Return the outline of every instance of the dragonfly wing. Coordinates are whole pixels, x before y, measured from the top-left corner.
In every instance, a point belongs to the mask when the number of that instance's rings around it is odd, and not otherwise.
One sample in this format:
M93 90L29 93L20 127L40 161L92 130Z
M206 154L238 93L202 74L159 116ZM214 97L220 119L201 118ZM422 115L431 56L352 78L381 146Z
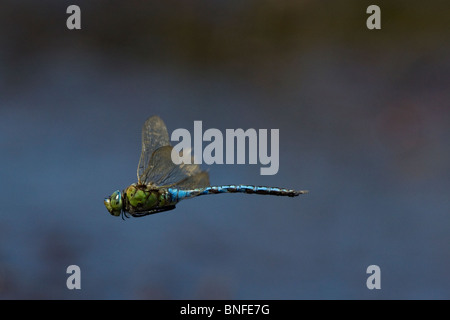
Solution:
M163 121L157 116L152 116L147 119L143 126L142 131L142 149L138 167L137 170L138 183L144 183L145 178L144 174L149 171L148 165L150 164L153 153L159 148L165 146L169 146L170 144L169 135L166 127Z
M208 172L204 171L201 172L196 174L192 176L186 178L181 181L180 181L173 186L179 189L189 189L204 188L210 186L209 177L209 176Z
M203 172L198 164L185 164L183 163L179 165L175 164L172 160L172 146L163 146L153 152L146 170L143 174L141 182L146 183L151 183L157 186L174 186L180 184L189 184L198 183L203 184L207 181L209 185L209 179L206 172L206 176L201 172ZM192 178L193 179L188 182L188 178Z

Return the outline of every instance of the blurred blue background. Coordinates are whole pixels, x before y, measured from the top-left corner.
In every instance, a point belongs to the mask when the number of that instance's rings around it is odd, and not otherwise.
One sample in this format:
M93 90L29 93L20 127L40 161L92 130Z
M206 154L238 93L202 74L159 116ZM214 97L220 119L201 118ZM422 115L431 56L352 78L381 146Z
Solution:
M7 299L450 299L450 206L448 193L450 189L450 64L449 3L445 1L376 1L381 8L382 30L369 31L366 27L368 1L200 1L40 1L0 1L0 298ZM280 170L276 176L259 176L260 165L209 165L211 184L256 184L310 190L309 195L293 198L233 194L203 197L181 202L174 211L126 221L110 216L103 204L104 197L135 182L140 150L140 130L145 119L155 113L165 121L170 132L178 128L193 130L193 120L203 120L203 129L280 128ZM80 5L82 30L66 29L66 8L71 4ZM66 289L66 267L75 264L81 267L81 290ZM381 290L366 289L366 268L373 264L381 267Z

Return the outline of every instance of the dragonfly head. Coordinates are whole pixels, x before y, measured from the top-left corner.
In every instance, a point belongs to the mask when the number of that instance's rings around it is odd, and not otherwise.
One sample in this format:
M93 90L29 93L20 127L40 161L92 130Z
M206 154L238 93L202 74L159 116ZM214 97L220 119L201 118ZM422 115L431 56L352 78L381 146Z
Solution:
M107 209L110 213L111 215L115 216L119 216L121 213L123 208L122 205L122 197L121 193L118 189L109 197L104 199L104 203Z

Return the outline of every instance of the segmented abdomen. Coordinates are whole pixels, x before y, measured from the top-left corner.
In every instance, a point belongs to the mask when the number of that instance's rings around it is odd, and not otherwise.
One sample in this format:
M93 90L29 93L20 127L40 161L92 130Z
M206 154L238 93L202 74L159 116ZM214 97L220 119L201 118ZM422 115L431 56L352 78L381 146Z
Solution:
M203 190L202 194L230 193L240 193L257 194L266 195L287 196L291 197L298 196L299 194L306 193L303 191L298 191L290 189L281 188L275 187L257 186L245 185L225 185L223 186L214 186L208 187Z
M300 191L289 189L274 187L259 186L241 185L226 185L222 186L212 186L203 188L199 188L190 190L176 189L167 189L171 196L174 202L177 202L186 199L202 195L225 193L239 193L256 194L267 195L286 196L293 197L302 194L306 193L308 191Z

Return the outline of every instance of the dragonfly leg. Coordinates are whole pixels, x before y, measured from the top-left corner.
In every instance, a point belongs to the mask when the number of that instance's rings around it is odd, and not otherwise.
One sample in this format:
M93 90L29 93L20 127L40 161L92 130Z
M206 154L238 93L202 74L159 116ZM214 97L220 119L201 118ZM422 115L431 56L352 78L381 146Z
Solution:
M122 220L125 220L124 217L127 218L129 218L129 216L127 212L123 210L122 209L121 216Z
M157 213L171 210L175 209L175 205L169 205L171 206L167 206L159 208L154 209L147 211L138 212L130 213L133 217L142 217L148 215Z

